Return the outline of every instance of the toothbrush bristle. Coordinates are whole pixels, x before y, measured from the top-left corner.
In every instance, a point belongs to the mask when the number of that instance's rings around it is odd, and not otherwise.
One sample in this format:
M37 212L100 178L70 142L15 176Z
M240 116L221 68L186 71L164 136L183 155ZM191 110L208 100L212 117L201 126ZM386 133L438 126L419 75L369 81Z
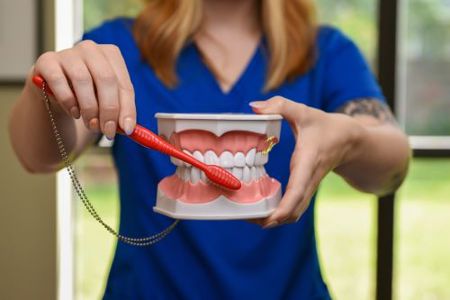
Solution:
M221 186L232 190L236 190L240 189L241 185L241 182L233 175L229 172L218 166L212 165L208 165L207 169L205 173L208 179L216 184Z

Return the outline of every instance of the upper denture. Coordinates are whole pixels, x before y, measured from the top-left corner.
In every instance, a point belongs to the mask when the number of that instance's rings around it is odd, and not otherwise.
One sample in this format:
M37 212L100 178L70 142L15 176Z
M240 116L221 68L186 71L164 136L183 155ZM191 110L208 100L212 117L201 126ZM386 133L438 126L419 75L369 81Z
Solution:
M240 152L246 153L253 148L256 148L256 151L262 151L266 149L268 145L267 142L267 135L244 131L234 131L228 132L219 137L213 133L203 130L187 130L177 133L172 133L168 139L171 144L180 149L184 149L190 151L191 153L197 150L204 153L209 150L213 150L216 154L228 151L233 154Z

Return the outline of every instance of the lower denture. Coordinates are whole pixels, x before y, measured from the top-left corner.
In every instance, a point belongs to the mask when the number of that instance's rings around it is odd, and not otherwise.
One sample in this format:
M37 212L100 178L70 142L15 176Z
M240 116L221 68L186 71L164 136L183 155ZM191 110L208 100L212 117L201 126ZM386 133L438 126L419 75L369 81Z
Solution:
M211 184L200 181L196 183L192 183L188 181L184 181L176 175L164 178L160 183L160 187L166 196L172 199L176 199L183 202L190 203L206 203L214 200L222 195L226 197L230 200L239 203L252 203L271 196L275 194L280 187L279 182L265 175L260 178L249 183L241 182L242 184L241 188L238 191L226 190Z

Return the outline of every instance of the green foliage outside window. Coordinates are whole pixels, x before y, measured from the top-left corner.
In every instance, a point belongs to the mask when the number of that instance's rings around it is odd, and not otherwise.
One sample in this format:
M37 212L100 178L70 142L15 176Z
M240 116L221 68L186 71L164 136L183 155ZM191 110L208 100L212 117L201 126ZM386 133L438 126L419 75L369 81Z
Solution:
M83 5L84 27L87 30L92 28L100 24L104 20L112 18L118 16L134 16L140 11L143 6L143 0L122 0L118 1L104 0L84 0Z

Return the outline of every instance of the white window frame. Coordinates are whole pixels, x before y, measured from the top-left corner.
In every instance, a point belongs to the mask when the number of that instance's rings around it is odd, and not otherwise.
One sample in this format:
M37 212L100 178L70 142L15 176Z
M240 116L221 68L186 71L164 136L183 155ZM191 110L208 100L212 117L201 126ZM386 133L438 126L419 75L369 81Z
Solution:
M70 300L74 299L75 293L74 285L75 281L74 256L74 226L75 208L73 198L73 192L69 175L66 170L62 170L56 175L57 197L57 230L57 299L62 300ZM72 47L75 42L80 39L83 28L82 0L55 0L55 9L54 13L55 23L55 50L57 51Z

